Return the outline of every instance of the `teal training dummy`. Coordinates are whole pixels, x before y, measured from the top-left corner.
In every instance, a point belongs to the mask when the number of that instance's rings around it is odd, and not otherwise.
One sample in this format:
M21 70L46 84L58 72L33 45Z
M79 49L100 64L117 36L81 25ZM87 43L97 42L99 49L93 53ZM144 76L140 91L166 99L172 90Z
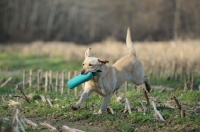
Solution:
M68 88L72 89L81 84L92 79L93 77L99 75L95 72L89 72L86 74L80 74L77 76L68 81Z

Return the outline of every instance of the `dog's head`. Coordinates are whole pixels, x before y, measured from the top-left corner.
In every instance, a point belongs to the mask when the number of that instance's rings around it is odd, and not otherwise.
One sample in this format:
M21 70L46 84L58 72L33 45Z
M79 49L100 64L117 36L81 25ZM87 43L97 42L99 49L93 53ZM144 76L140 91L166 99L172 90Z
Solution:
M82 65L83 65L81 72L81 74L85 74L89 72L96 72L100 71L101 66L109 62L108 60L107 62L107 60L94 57L90 57L90 49L92 48L88 48L85 52L85 59Z

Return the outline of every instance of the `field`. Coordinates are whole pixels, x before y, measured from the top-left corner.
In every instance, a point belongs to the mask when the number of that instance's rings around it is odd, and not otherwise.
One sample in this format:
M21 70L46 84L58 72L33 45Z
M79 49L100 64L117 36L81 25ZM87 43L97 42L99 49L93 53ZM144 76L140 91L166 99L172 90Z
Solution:
M113 96L109 105L111 109L101 115L92 114L98 111L103 99L94 92L82 106L80 110L76 111L72 111L69 107L78 101L82 90L82 86L78 86L77 93L73 90L69 91L65 84L62 94L61 73L65 71L65 76L64 80L66 84L69 78L69 71L73 77L75 71L80 72L82 62L84 58L84 52L88 47L92 47L91 54L94 56L108 59L110 65L128 52L125 43L119 42L112 40L106 40L106 41L85 46L72 43L50 42L46 43L38 41L29 44L1 45L0 50L0 94L1 98L0 105L0 130L4 131L8 131L11 126L16 128L21 131L49 131L50 128L53 131L64 131L62 125L67 126L89 132L97 131L95 132L118 131L124 132L139 131L200 131L200 57L199 55L200 51L199 40L195 40L162 42L135 42L134 46L136 50L138 58L142 61L144 68L152 86L152 90L148 95L151 104L148 105L143 92L143 86L136 86L130 82L126 85L122 85L118 92ZM128 99L130 106L129 110L125 109L126 103L120 103L116 101L118 96ZM41 90L38 90L38 70L42 70L43 72L39 86ZM153 102L156 103L157 110L162 115L163 119L155 115L156 111L153 106ZM59 70L60 76L57 91L56 89L56 77ZM49 79L50 70L52 74L52 81L46 82L46 74ZM27 81L30 77L30 68L32 72L32 85ZM49 123L52 127L46 128L45 123ZM34 122L35 125L28 124L27 120ZM10 81L7 80L12 77Z

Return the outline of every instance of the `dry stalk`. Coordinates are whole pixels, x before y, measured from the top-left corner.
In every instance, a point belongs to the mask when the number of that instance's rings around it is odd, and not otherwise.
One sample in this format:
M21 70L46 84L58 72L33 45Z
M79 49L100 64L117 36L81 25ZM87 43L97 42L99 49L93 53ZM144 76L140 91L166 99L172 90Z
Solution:
M34 127L37 127L38 125L30 120L25 118L24 117L25 122L30 125Z
M36 100L35 99L35 103L39 104L40 103Z
M52 104L49 98L47 98L47 100L50 106L52 107Z
M180 89L180 85L179 85L172 91L176 91Z
M25 94L22 89L20 85L15 86L20 90L21 93L24 97L27 102L30 103L30 100L29 99Z
M18 124L20 126L23 132L25 132L25 130L22 124L23 123L22 119L20 122L21 117L20 116L20 112L18 108L16 108L14 117L13 118L13 124L17 125L14 127L17 128L18 128Z
M153 100L152 103L152 104L154 108L155 114L161 119L159 120L165 121L165 120L161 114L157 109L156 104Z
M113 114L114 114L114 113L113 109L109 106L107 108L107 112Z
M174 99L176 106L180 111L181 109L181 105L180 105L178 100L177 100L175 96L171 96L173 97L170 99Z
M72 128L69 127L65 125L63 125L62 128L62 132L84 132L84 131Z
M160 92L161 93L166 91L166 88L162 88Z
M20 103L16 101L12 100L9 100L8 102L8 106L11 106L20 105Z
M120 103L124 103L125 101L126 100L122 97L121 96L117 97L117 102Z
M125 99L125 110L129 110L128 111L130 115L132 113L129 101L126 97Z
M174 99L176 106L179 110L180 111L180 115L181 117L185 117L185 110L183 110L179 102L175 96L171 96L173 97L170 99Z
M2 101L5 102L6 102L3 96L2 97Z
M51 125L45 122L39 124L45 128L52 130L52 131L56 131L57 129Z
M181 117L185 117L185 110L181 109Z
M141 103L143 110L143 114L146 114L147 110L147 107L143 105L142 101L139 102Z
M1 87L3 87L9 82L12 80L12 77L8 78L2 85L1 83Z
M41 95L40 96L43 102L46 102L45 96Z

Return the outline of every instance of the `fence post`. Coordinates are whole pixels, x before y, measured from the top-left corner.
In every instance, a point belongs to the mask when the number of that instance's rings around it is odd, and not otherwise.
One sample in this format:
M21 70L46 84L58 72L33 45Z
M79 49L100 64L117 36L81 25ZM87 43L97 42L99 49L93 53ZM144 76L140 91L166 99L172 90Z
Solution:
M68 82L71 78L71 72L69 70L68 75ZM68 95L70 95L70 89L68 87Z
M32 87L32 69L30 69L29 80L29 87Z
M56 93L58 90L58 86L59 82L58 84L59 80L59 71L57 71L56 74L56 80L55 89Z
M75 98L77 95L77 87L75 87L74 92ZM77 76L77 71L76 72L75 70L74 75Z
M27 71L23 70L23 82L22 87L24 90L25 86L25 82L26 76L25 78L26 74L26 72Z
M63 71L62 74L61 87L61 95L63 95L64 91L64 85L65 75L65 71Z
M47 92L48 88L48 72L46 72L45 77L45 92Z
M38 87L38 91L40 91L40 82L41 74L41 70L38 70L37 75L37 79Z
M52 92L53 92L53 88L52 79L52 70L50 70L49 73L49 88L51 91Z

